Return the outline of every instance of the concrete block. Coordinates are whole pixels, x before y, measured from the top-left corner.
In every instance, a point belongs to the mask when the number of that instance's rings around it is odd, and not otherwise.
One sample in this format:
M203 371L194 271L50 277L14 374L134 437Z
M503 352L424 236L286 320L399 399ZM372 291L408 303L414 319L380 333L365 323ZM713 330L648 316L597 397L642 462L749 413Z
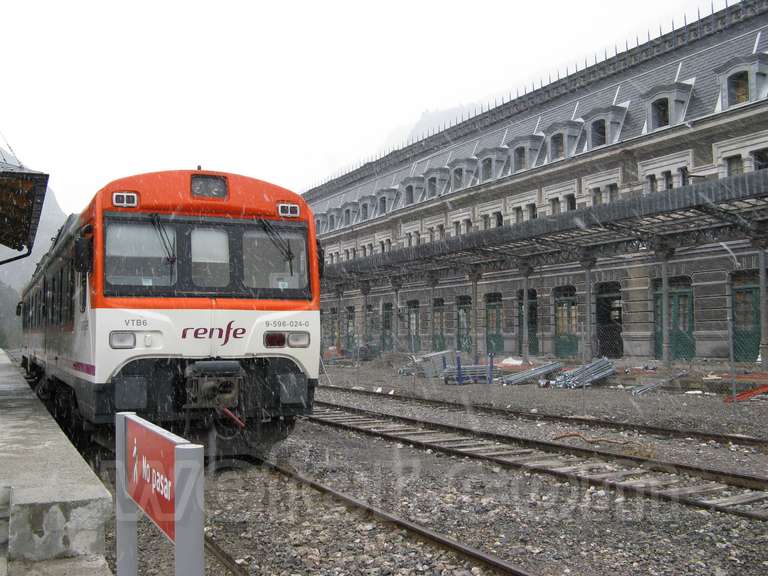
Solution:
M75 449L4 353L0 350L0 461L4 464L0 469L0 485L10 489L0 490L0 508L5 501L9 517L6 525L8 559L11 564L17 561L38 561L83 555L90 556L103 554L105 524L112 512L112 498L104 486Z
M105 559L101 556L90 556L46 561L42 562L11 562L8 566L8 576L113 576Z

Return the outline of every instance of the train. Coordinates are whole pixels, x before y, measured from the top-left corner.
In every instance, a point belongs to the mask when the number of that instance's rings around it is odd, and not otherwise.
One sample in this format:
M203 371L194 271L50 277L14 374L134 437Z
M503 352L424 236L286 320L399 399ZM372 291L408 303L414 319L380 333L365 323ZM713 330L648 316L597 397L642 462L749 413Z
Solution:
M298 416L311 414L320 366L320 283L323 261L312 212L301 196L279 186L246 176L198 169L147 173L115 180L98 191L82 213L69 216L23 291L17 310L22 319L23 336L21 362L36 391L70 434L99 439L113 425L115 412L134 412L162 426L228 454L266 450L289 435Z

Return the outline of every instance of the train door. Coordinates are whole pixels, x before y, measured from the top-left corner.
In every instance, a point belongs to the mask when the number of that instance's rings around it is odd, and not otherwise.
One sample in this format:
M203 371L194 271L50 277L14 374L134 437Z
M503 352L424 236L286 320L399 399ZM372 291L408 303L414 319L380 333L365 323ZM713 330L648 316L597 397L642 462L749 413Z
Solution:
M384 303L382 307L381 330L381 351L393 351L393 307L392 303Z
M457 299L457 349L469 353L472 349L471 322L472 306L471 296L459 296Z
M623 357L622 322L622 306L621 287L618 282L611 282L598 285L596 301L596 323L598 347L598 353L599 357L618 358Z
M670 330L670 351L671 359L692 359L695 354L695 342L693 334L694 326L693 316L694 312L694 301L690 278L686 277L676 277L669 280L670 285L669 292L671 321ZM656 292L654 296L654 316L655 350L656 358L663 358L663 335L662 328L664 320L662 303L661 282L656 280Z
M538 314L537 293L535 289L529 289L528 294L528 336L529 348L528 353L536 356L539 352L538 329ZM518 355L523 355L523 291L519 289L518 294Z
M578 308L575 288L572 286L563 286L555 289L555 330L554 341L555 355L558 357L572 357L576 355L578 350Z
M760 325L761 321L760 310L760 294L756 274L748 274L746 275L734 275L732 300L733 310L733 332L734 360L741 362L753 362L758 358L761 333Z
M503 352L504 346L502 331L502 301L501 294L497 293L494 293L485 295L486 307L485 311L486 327L486 352L497 354Z
M420 336L419 301L415 300L407 301L407 334L409 351L414 353L420 351Z
M442 351L446 349L445 332L445 309L444 300L441 298L437 298L433 300L432 320L432 351Z

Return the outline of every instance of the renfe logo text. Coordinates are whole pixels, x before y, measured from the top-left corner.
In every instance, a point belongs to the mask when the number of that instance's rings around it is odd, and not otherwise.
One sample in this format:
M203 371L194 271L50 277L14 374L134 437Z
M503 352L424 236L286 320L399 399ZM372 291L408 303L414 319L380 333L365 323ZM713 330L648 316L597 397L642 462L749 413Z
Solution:
M232 328L234 321L230 321L225 328L208 327L186 327L182 329L181 338L184 339L190 338L199 339L213 339L215 338L223 340L222 345L226 345L230 339L243 339L246 333L246 328Z

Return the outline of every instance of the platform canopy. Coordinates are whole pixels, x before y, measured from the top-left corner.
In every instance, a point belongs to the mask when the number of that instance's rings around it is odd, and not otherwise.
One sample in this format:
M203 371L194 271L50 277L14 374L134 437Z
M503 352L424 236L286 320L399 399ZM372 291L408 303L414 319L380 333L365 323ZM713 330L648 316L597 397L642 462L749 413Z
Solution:
M421 275L442 270L478 269L484 271L572 262L589 259L680 248L740 239L766 238L768 230L768 169L723 179L704 179L680 188L647 194L640 194L610 203L475 232L326 266L324 280L328 285L400 275Z
M0 244L18 251L24 250L26 254L4 261L0 261L0 264L22 257L31 251L36 234L47 188L48 175L43 173L29 170L19 165L9 163L0 158Z

